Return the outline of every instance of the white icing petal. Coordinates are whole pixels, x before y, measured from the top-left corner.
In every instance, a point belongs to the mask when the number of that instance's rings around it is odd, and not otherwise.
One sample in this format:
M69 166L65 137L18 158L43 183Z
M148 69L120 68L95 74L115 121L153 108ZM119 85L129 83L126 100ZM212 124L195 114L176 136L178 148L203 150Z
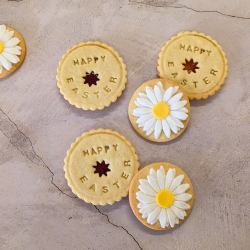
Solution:
M183 101L179 101L170 106L170 110L178 110L184 107L187 103L187 101L185 100Z
M175 224L179 224L179 219L177 217L175 220Z
M158 119L157 120L155 126L154 132L154 136L156 140L159 139L160 136L162 131L162 121Z
M132 111L136 114L142 115L147 114L152 112L152 109L148 108L137 108ZM171 111L174 112L178 112L176 111Z
M185 202L181 201L174 201L173 205L174 205L179 208L186 210L190 209L190 205Z
M166 228L165 227L167 220L167 216L166 209L164 208L162 208L159 215L159 221L160 223L162 228Z
M140 184L145 185L149 185L147 180L145 179L139 179Z
M138 117L142 116L138 114L133 112L132 115Z
M160 166L160 169L159 169L164 177L165 179L165 170L163 166ZM164 187L163 188L164 190Z
M150 175L155 178L157 178L157 176L156 172L152 167L150 170Z
M149 136L154 130L154 128L152 127L146 131L146 135Z
M138 203L137 207L140 208L146 207L145 206L145 204L144 204L140 202L141 203Z
M184 178L184 175L180 175L176 177L173 181L171 185L169 190L172 192L180 185Z
M171 227L174 227L175 223L175 217L176 219L175 215L170 208L165 209L167 210L168 219Z
M10 47L12 48L4 48L4 52L10 53L16 55L20 55L21 53L22 52L14 47Z
M151 187L152 186L141 185L140 184L139 189L146 194L148 194L148 195L156 197L156 193L157 194Z
M4 42L4 47L8 47L6 48L10 47L15 46L21 41L16 37L12 38L8 41L5 43Z
M187 108L183 107L183 108L177 110L181 112L188 113L189 112Z
M153 106L152 102L150 100L143 98L137 98L138 103L143 106L145 107L152 108Z
M157 84L160 90L161 90L162 95L163 97L165 93L165 89L164 91L163 86L161 82L159 81Z
M157 206L149 215L147 219L147 222L150 223L154 221L157 217L159 214L161 210L161 209L157 204Z
M154 117L151 118L151 119L146 122L144 126L143 131L145 131L152 127L155 123L157 119Z
M176 195L174 196L174 200L178 201L182 201L187 202L191 200L192 196L192 195L187 193L183 193L183 194Z
M136 101L134 102L137 107L142 107L140 108L145 107L143 106Z
M139 96L147 99L149 97L144 93L140 92L139 95Z
M186 113L179 111L170 111L170 115L177 118L181 120L186 120L188 116Z
M172 105L177 102L180 101L183 95L183 93L178 93L178 94L174 96L168 101L168 105Z
M143 219L148 217L148 214L147 213L143 213L142 216Z
M155 95L153 89L147 86L146 89L147 96L152 103L155 104L157 103L157 100Z
M157 192L161 191L160 190L160 189L157 179L153 177L150 175L148 175L147 178L149 183L153 189Z
M163 98L160 88L156 85L154 87L154 92L156 97L158 101L158 102L162 102Z
M190 188L190 185L188 184L183 184L181 185L174 190L173 193L174 196L180 194L184 193L186 191Z
M173 87L171 87L167 89L163 97L163 101L166 102L168 102L171 97L172 97L173 91Z
M0 39L1 41L4 36L6 32L6 26L4 25L0 25Z
M173 169L170 168L167 173L165 183L165 189L169 189L170 186L173 180Z
M165 185L165 174L162 174L161 170L158 169L157 172L157 178L159 186L161 190L164 189Z
M7 31L4 36L1 40L1 41L3 44L7 42L9 40L11 39L9 38L12 38L14 34L14 31Z
M2 73L3 69L3 68L0 62L0 75Z
M144 126L144 123L140 123L142 124L138 124L138 126L139 128Z
M147 204L148 203L152 203L156 201L156 198L151 196L145 195L140 195L142 194L138 195L137 194L137 198L139 201Z
M169 121L170 121L177 126L181 128L184 128L184 126L182 122L178 119L170 115L167 117L168 122Z
M148 113L150 114L146 114L139 117L141 118L137 119L136 123L145 123L149 120L154 117L152 113Z
M153 211L157 206L158 208L158 204L156 202L154 203L146 204L145 207L142 208L138 211L141 213L149 213Z
M12 67L11 63L4 57L0 54L0 62L2 65L6 70L10 70Z
M135 195L144 195L145 193L141 191L139 191L135 193L137 194Z
M175 86L173 89L173 95L179 90L179 86Z
M171 134L170 128L168 123L164 118L162 121L163 132L164 131L165 134L169 139Z
M170 208L175 215L180 219L183 220L186 214L185 211L173 205L170 207Z
M23 49L19 46L18 46L13 47L19 50L21 50Z
M19 58L16 56L6 52L2 52L2 56L3 56L8 60L13 63L15 63L19 62Z
M174 180L176 173L176 169L175 168L171 169L173 170L172 173L172 177Z
M170 119L168 119L168 116L166 119L169 125L171 130L175 133L179 132L178 131L178 129L176 125L172 123Z

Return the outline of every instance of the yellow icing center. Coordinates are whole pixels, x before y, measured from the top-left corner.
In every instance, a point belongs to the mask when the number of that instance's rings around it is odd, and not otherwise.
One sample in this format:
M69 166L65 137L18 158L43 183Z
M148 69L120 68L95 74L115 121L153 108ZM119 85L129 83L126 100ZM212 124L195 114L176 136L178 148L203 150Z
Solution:
M161 207L166 208L170 207L173 203L174 201L174 197L173 193L170 190L164 189L162 190L157 193L156 200L157 204Z
M4 46L2 42L0 40L0 54L3 52L4 48Z
M170 109L168 104L164 102L159 102L155 104L152 109L153 115L158 119L162 119L166 118L169 114L170 113Z

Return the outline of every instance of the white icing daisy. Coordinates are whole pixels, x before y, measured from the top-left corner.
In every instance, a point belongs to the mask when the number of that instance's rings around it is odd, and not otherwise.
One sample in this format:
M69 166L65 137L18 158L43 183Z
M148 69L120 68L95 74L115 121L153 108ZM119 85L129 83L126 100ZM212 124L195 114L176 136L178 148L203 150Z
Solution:
M3 71L3 68L7 69L5 70L10 70L12 67L12 63L18 63L20 60L18 56L16 56L21 54L21 47L16 45L20 43L20 41L17 37L13 37L14 35L14 31L9 31L6 27L5 25L0 25L0 75Z
M143 131L146 131L146 135L149 136L154 130L154 138L157 139L159 138L163 130L166 136L170 139L171 131L177 133L181 128L185 128L181 120L185 120L189 117L187 116L188 110L184 107L187 103L186 99L182 101L181 100L183 93L176 94L179 88L178 86L174 87L169 87L166 91L164 90L161 82L160 81L154 86L154 90L150 87L146 86L146 93L139 93L139 97L136 99L135 104L138 108L133 110L133 115L139 117L135 123L138 123L138 127L143 127Z
M140 208L139 212L142 213L142 218L147 218L147 223L152 225L159 221L162 228L168 227L169 225L173 228L175 224L179 224L179 219L183 220L186 215L185 210L189 210L190 208L189 204L185 203L192 199L192 194L184 193L190 188L190 184L181 184L184 178L184 175L180 175L175 178L176 169L169 169L165 176L165 171L163 165L156 171L152 168L150 169L150 173L147 177L147 179L139 179L140 184L139 187L140 191L136 193L136 197L139 201L138 208Z

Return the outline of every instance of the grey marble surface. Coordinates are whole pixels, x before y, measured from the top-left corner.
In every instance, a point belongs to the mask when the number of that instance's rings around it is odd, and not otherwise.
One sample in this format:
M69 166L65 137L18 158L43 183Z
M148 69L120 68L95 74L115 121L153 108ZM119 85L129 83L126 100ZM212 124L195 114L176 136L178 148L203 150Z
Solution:
M1 215L0 232L0 249L153 249L233 249L248 250L250 245L250 183L250 168L249 163L250 151L250 84L249 80L250 62L250 4L249 0L235 1L153 0L133 0L127 1L103 0L77 0L73 1L59 0L48 1L42 0L26 0L14 1L0 0L0 22L19 31L26 41L27 53L23 65L12 75L0 80L0 209ZM70 145L83 132L101 127L108 128L120 132L132 142L139 156L141 168L153 162L164 161L172 163L182 168L189 176L194 186L195 200L193 210L185 222L175 229L162 232L154 231L147 228L136 219L129 205L128 197L113 205L104 207L88 204L73 195L64 177L63 160ZM182 135L174 141L160 145L146 141L135 132L130 124L127 113L128 103L134 91L144 82L157 77L156 63L161 47L174 35L184 30L203 32L217 40L227 55L229 70L229 75L220 91L206 100L191 101L191 119L188 127ZM56 85L56 71L62 55L75 44L88 40L105 42L117 50L127 66L128 76L127 86L121 97L109 107L95 112L79 110L63 99Z

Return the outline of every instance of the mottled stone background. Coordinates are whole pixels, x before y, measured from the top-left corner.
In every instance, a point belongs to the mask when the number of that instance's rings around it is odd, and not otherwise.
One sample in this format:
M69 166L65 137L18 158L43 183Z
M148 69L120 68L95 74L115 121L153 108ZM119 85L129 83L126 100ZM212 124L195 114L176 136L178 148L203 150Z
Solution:
M234 249L247 250L250 246L250 194L249 174L250 138L250 84L249 80L250 64L250 1L216 0L174 0L165 1L157 0L76 0L72 1L60 0L47 1L43 0L0 0L0 22L19 31L25 39L27 46L27 54L23 65L12 75L0 80L0 210L1 214L0 233L0 249L137 249L153 250L164 249ZM76 137L87 130L101 128L108 128L120 132L132 142L139 156L141 168L153 162L166 161L181 167L190 177L195 191L195 201L193 210L187 220L176 229L160 232L148 229L137 220L129 207L128 196L112 206L98 207L85 203L73 195L64 177L63 162L67 150ZM182 135L172 142L161 144L150 143L135 133L128 119L127 108L133 92L144 82L157 77L156 65L159 51L166 41L179 32L184 30L203 32L217 40L227 55L229 67L229 75L220 91L206 100L191 101L191 119L188 127ZM105 42L117 50L127 66L128 82L125 90L120 98L108 108L95 112L79 110L65 101L59 92L55 76L59 61L64 53L75 44L88 40Z

